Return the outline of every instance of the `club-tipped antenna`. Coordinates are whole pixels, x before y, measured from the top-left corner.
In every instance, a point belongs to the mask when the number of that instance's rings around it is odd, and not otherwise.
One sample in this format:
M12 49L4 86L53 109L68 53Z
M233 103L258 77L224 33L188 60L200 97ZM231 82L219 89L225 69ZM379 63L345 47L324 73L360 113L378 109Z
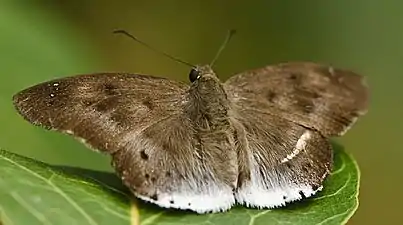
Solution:
M232 30L229 30L225 39L223 43L220 47L211 63L210 62L210 67L214 67L213 66L229 42L230 40L236 32L236 30L234 29L230 29Z
M157 49L142 41L133 35L128 32L124 30L116 30L112 32L115 34L122 34L132 39L142 45L148 48L153 51L163 55L173 60L191 67L193 68L197 67L192 64L182 60L164 52Z

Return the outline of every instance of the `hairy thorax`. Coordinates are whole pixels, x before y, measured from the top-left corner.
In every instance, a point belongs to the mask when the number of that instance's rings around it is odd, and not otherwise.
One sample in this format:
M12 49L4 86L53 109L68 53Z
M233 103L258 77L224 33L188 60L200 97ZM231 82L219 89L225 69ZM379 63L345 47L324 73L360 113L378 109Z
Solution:
M230 109L230 104L222 85L216 76L210 75L205 75L197 81L193 83L189 91L189 104L186 108L186 112L192 124L193 137L197 151L199 151L200 159L209 166L213 173L229 185L236 189L238 172L237 163L237 155L235 150L235 140L234 135L235 131L232 125L229 117Z

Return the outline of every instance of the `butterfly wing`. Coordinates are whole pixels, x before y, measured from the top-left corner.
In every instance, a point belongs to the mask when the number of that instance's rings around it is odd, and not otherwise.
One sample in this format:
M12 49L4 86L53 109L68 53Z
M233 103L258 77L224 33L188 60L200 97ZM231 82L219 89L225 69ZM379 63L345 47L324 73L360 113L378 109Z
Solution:
M367 112L368 90L360 76L351 72L311 63L287 63L274 66L270 66L236 75L228 80L224 85L229 99L232 103L232 113L237 129L238 141L237 150L243 160L239 162L240 168L236 200L243 204L259 207L272 207L281 206L289 202L313 195L322 188L322 182L331 171L332 163L332 149L326 137L337 135L342 135L354 122L358 116Z
M352 125L356 121L357 117L366 113L368 102L368 89L362 77L352 72L312 63L304 63L286 63L245 72L234 76L225 82L225 87L231 100L236 104L243 107L247 107L256 112L270 113L302 125L308 128L313 128L320 132L323 136L336 136L344 134Z
M225 172L228 168L228 164L222 163L226 156L218 151L214 153L208 153L199 147L200 143L194 137L194 128L191 120L183 113L188 104L188 85L161 78L141 75L127 74L94 74L77 76L59 79L37 85L22 91L14 96L14 104L21 115L27 120L36 125L74 135L92 148L112 155L112 163L125 185L129 187L136 196L164 207L169 207L194 210L198 212L217 211L227 209L235 202L230 181L226 177Z
M262 208L270 208L282 206L289 202L313 195L322 188L322 183L331 170L332 164L332 150L328 141L319 132L309 129L280 117L273 116L269 114L259 113L245 109L239 108L235 108L233 113L237 126L238 151L244 160L239 163L240 169L237 189L235 194L237 202L250 206Z
M121 138L123 134L133 130L142 130L149 126L155 121L178 113L183 100L181 96L186 90L187 86L161 78L139 75L106 73L100 74L82 75L58 79L33 86L16 94L13 99L16 108L22 116L33 124L71 134L77 137L82 138L95 149L112 153L121 147Z

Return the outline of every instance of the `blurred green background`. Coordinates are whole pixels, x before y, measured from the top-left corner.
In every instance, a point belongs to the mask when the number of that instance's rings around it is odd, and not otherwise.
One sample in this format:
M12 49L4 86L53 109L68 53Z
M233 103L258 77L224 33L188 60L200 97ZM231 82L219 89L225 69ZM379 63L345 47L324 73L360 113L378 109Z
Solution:
M349 224L398 224L401 220L401 208L403 184L401 165L403 150L400 143L403 124L401 117L403 109L403 2L387 0L383 1L367 0L309 1L271 0L227 1L199 0L185 1L104 1L12 1L0 0L0 148L15 152L57 165L69 165L100 170L110 170L108 157L90 151L72 138L32 126L23 120L13 109L11 98L14 93L33 84L53 78L77 74L105 71L123 71L158 75L186 81L189 68L155 53L124 37L114 35L110 32L118 28L124 28L157 48L195 64L204 64L210 62L229 29L234 27L238 31L214 67L221 78L227 78L235 73L275 63L296 60L306 60L332 64L337 67L348 68L367 76L371 89L371 106L368 114L363 118L344 137L336 139L357 159L362 171L360 206Z

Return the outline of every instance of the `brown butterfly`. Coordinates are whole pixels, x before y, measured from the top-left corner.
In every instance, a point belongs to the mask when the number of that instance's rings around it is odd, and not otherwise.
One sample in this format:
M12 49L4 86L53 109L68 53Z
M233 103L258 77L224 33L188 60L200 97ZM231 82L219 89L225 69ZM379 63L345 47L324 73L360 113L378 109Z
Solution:
M322 188L322 184L332 168L332 149L327 138L344 134L354 123L359 116L366 113L368 102L368 89L362 77L352 72L307 62L282 64L245 72L234 76L222 84L211 68L235 31L231 30L212 63L205 66L194 66L155 49L123 30L116 30L141 44L174 60L193 67L189 75L190 85L154 76L118 73L106 73L74 76L42 83L22 91L14 96L14 104L20 114L31 123L72 135L92 148L112 155L112 163L123 182L137 197L163 207L194 210L199 213L223 211L232 207L236 202L249 206L261 208L275 207L313 195Z
M125 185L139 198L164 207L194 210L199 213L223 211L238 203L252 207L267 208L282 206L289 202L313 195L322 188L322 183L332 169L332 149L327 138L344 134L354 123L358 117L366 113L368 102L368 89L361 76L349 71L306 62L281 64L237 74L222 84L210 66L197 66L189 73L190 85L158 77L137 74L107 73L74 76L42 83L22 91L14 96L14 104L20 114L31 123L75 136L92 148L111 155L113 166Z

